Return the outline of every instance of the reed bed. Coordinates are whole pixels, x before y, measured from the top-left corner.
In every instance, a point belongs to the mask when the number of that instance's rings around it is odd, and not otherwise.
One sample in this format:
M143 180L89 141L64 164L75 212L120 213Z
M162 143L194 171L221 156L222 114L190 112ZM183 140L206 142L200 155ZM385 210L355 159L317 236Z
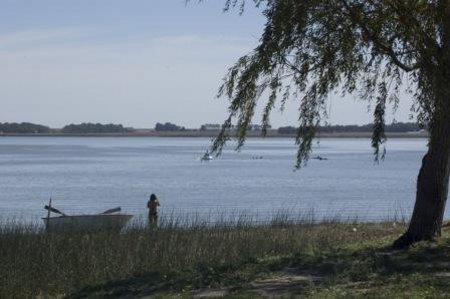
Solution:
M258 223L251 217L244 215L222 215L222 219L213 222L199 217L178 217L169 216L161 219L158 227L148 227L145 221L138 219L120 233L107 231L94 233L46 233L39 223L26 224L12 221L2 221L0 228L0 298L64 297L81 288L114 280L126 279L143 273L152 272L166 273L190 269L204 265L230 264L271 255L278 256L307 251L329 249L342 244L376 239L386 235L400 232L400 225L393 225L393 222L373 223L342 222L333 220L325 221L314 221L310 215L293 219L280 213L264 223Z

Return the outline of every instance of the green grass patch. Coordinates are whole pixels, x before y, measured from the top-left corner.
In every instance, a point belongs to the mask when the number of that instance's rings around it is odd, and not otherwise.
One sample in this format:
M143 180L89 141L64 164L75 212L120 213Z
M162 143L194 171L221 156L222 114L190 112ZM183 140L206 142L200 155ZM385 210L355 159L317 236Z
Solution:
M41 231L22 227L3 227L0 232L0 298L58 297L81 298L145 297L145 296L190 298L199 295L224 296L229 298L270 297L350 298L354 297L425 298L445 297L450 290L450 240L446 234L437 242L422 243L406 251L392 251L388 245L406 228L403 224L381 223L278 223L256 226L252 225L196 226L167 226L156 229L135 228L119 234L107 232L91 234L48 234Z

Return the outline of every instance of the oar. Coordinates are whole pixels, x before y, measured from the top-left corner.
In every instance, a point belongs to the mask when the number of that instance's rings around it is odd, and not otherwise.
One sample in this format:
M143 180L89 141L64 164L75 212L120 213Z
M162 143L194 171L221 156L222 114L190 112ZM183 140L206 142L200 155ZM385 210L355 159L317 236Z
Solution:
M67 216L66 214L62 212L55 208L47 206L46 204L44 207L44 208L52 212L63 215L63 216Z
M121 207L117 207L115 208L109 209L99 214L109 214L119 212L121 211Z

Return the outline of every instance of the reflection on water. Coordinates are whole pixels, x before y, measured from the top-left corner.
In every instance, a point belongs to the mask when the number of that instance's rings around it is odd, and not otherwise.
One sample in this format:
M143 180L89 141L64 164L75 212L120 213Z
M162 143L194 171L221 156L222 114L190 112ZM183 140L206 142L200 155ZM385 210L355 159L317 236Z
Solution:
M303 214L307 211L319 218L340 216L368 220L377 220L402 214L409 215L414 201L416 178L426 146L425 139L393 139L388 141L386 160L375 165L369 139L324 139L315 144L313 156L324 157L328 160L311 160L306 167L298 171L293 171L296 150L293 139L250 139L239 154L229 147L219 159L201 162L200 158L211 141L207 138L151 138L5 137L0 139L0 212L2 216L16 215L29 218L45 216L43 207L51 196L55 206L67 213L95 213L120 205L124 211L140 215L146 215L146 202L150 193L156 193L161 200L161 212L174 215L178 213L208 215L245 213L261 217L282 211Z

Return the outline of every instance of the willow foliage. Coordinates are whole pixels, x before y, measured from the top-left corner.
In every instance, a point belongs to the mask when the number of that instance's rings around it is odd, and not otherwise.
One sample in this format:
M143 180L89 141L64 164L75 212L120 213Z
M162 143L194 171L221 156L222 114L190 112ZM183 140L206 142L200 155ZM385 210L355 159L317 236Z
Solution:
M329 93L337 91L346 94L354 94L364 100L372 102L374 120L372 142L376 160L383 157L382 145L386 139L384 130L386 105L390 104L396 107L399 100L400 86L406 82L405 90L409 91L414 100L413 111L417 113L419 124L428 125L431 131L437 103L436 96L436 70L442 59L441 51L445 42L444 17L440 12L446 9L447 1L393 0L336 0L332 1L310 0L253 0L253 4L260 6L266 19L265 27L258 46L249 54L242 57L230 68L218 93L219 97L229 98L229 115L223 124L221 131L212 144L213 152L220 154L224 145L230 138L231 125L235 123L237 127L238 149L244 144L247 128L254 116L257 105L264 105L262 120L264 136L273 109L278 103L282 110L288 100L298 101L299 127L296 141L298 148L296 167L300 167L308 160L317 127L326 116L326 105ZM237 7L243 12L246 0L226 0L225 10Z

